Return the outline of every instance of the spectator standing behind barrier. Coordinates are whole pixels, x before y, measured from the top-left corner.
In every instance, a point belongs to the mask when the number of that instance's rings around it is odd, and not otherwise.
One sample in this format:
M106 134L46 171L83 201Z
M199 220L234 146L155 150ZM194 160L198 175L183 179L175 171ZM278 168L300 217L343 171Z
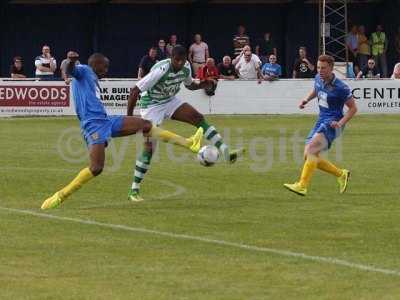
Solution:
M53 80L54 78L54 73L57 67L56 60L51 54L49 45L44 45L42 48L42 54L36 57L35 60L36 71L35 72L36 77L41 79L44 80Z
M177 44L177 36L176 34L172 34L170 37L169 43L167 44L166 48L167 52L167 56L171 58L172 50Z
M397 60L400 61L400 25L397 30L397 32L395 38L395 47L397 55Z
M395 79L400 80L400 63L397 63L394 67L393 73L391 77L391 79Z
M219 78L222 79L229 80L233 80L238 77L237 76L235 68L231 62L231 58L228 56L224 56L223 58L223 62L219 64L218 63Z
M375 78L380 78L381 76L374 60L375 59L370 58L367 65L364 69L360 70L358 74L357 75L357 79L366 78L372 79Z
M274 42L271 37L271 33L267 31L264 35L263 39L258 43L255 50L256 54L261 60L263 64L267 63L270 55L273 54L277 57L277 49Z
M168 54L166 46L166 43L164 39L159 39L158 43L157 52L157 60L159 60L160 61L165 59L168 58Z
M377 31L372 33L370 39L371 49L372 55L375 61L376 65L380 71L382 75L383 78L387 78L388 73L387 68L387 60L386 55L388 44L388 38L383 30L383 26L381 25L377 25L376 30Z
M72 78L67 74L66 69L67 71L67 66L71 59L75 58L79 58L79 54L77 52L73 51L68 51L67 56L67 58L62 61L60 65L61 75L67 85L68 84L72 81ZM80 64L79 60L76 60L75 65L76 65Z
M22 78L26 78L25 72L24 71L22 57L18 56L17 56L13 58L13 63L10 67L10 74L11 78L18 79Z
M217 86L217 81L219 77L219 72L216 66L215 67L215 62L213 58L208 58L205 65L199 68L196 74L196 78L200 79L202 81L209 80L213 80L214 84L211 86L205 89L205 93L209 96L211 96L215 95L215 91Z
M251 51L245 51L244 55L244 59L240 61L239 62L236 66L236 70L238 75L240 79L251 80L258 79L258 83L261 83L262 76L260 70L260 65L252 59L252 55Z
M314 77L314 73L315 67L311 62L309 58L307 58L307 51L306 47L300 47L299 50L299 56L295 61L293 71L293 78L312 78Z
M250 45L250 40L249 36L245 34L246 32L245 26L241 25L238 27L238 31L237 33L234 37L233 40L234 56L235 56L239 55L242 51L244 46L249 45Z
M358 27L355 25L353 25L350 32L347 34L346 41L346 48L347 46L349 56L348 57L348 61L353 63L354 72L357 73L359 72L359 67L357 63L358 47Z
M203 42L200 34L196 34L194 37L194 43L190 46L189 51L188 59L192 65L194 73L197 74L198 69L202 67L206 64L206 62L209 57L209 49L207 43Z
M151 47L147 55L143 56L139 64L138 75L138 79L140 79L147 75L150 71L153 66L157 63L157 48L155 47Z
M262 74L264 80L271 81L278 79L282 74L281 66L280 65L276 63L277 59L277 57L273 54L272 53L269 57L269 63L265 63L262 68L261 70L261 74Z

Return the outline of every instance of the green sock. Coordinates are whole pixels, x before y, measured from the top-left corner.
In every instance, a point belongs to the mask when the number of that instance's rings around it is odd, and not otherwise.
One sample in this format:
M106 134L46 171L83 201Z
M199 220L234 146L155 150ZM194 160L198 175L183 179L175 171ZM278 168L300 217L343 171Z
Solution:
M220 134L219 134L214 126L208 124L204 118L197 126L199 129L199 127L203 128L205 138L208 140L215 146L226 156L229 152L228 146L224 143L222 138Z
M132 185L132 189L138 191L140 188L140 184L149 168L152 156L152 152L149 152L145 150L144 149L142 153L140 156L136 161L135 169L134 174L134 179Z

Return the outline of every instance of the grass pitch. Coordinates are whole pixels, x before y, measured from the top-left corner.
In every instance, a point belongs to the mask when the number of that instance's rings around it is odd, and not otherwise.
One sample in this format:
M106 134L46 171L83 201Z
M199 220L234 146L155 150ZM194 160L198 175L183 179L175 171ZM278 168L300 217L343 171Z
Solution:
M399 159L400 140L398 134L400 116L357 116L347 127L343 137L329 155L330 160L353 171L347 194L339 195L335 178L317 171L307 197L299 197L285 190L281 184L296 180L300 172L303 141L314 121L311 116L232 116L207 118L235 145L245 145L248 151L244 159L233 166L221 164L208 168L200 166L193 156L182 150L161 145L158 156L143 184L144 203L131 204L126 199L132 176L133 166L140 137L116 140L108 148L105 172L74 195L59 209L43 213L38 209L44 199L71 180L86 164L85 149L79 136L77 120L71 118L22 118L0 119L0 299L239 299L399 299L400 295ZM164 126L186 136L195 132L191 126L168 121Z

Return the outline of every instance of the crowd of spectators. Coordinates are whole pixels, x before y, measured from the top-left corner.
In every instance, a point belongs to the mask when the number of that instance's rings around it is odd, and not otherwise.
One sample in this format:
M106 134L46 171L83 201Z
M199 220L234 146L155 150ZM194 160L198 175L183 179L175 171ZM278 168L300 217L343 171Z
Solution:
M289 70L283 69L279 63L280 53L270 31L266 31L259 40L253 43L256 52L252 51L250 38L244 26L240 25L237 29L237 33L233 36L231 54L226 54L218 64L213 57L208 44L204 41L199 33L194 35L193 42L188 48L188 60L192 67L192 75L200 79L208 78L230 80L240 79L245 80L272 81L278 80L285 74L289 74ZM377 25L375 30L368 38L364 25L354 25L346 37L346 45L351 65L351 71L348 75L357 79L368 78L389 78L386 55L389 40L381 25ZM172 34L168 40L160 38L157 44L148 49L148 53L141 58L138 68L137 76L139 79L145 76L158 61L171 57L172 50L179 42L177 34ZM44 44L41 54L35 58L35 77L44 80L54 80L57 68L57 60L52 56L50 46ZM302 46L298 48L298 54L293 64L291 78L313 78L317 71L312 58L308 55L306 47ZM10 67L10 74L11 78L21 79L27 77L24 68L24 62L20 56L15 56ZM68 84L71 80L66 73L67 58L73 55L80 56L73 50L67 52L67 56L62 62L59 69L63 80ZM400 28L399 26L394 42L398 57L400 61ZM396 64L391 78L400 79L400 65Z
M252 44L255 45L255 54L252 50L250 38L244 26L240 25L232 40L232 58L228 53L223 57L222 62L216 63L211 56L209 46L198 33L194 35L194 41L188 49L188 59L192 66L193 76L199 79L207 78L211 73L213 78L229 80L240 79L244 80L273 81L279 79L290 70L283 70L279 62L278 48L270 32L266 31L261 38ZM346 44L352 69L348 74L349 78L361 79L366 78L388 78L386 53L388 45L388 38L383 29L382 25L377 25L376 30L368 39L364 25L352 27L346 38ZM306 46L301 46L294 61L291 76L293 78L313 78L317 72L313 59L308 55ZM170 38L166 51L158 50L160 54L158 60L170 56L170 51L174 45L178 44L177 37L174 33ZM396 50L400 59L400 26L395 40ZM391 78L400 77L394 73ZM400 71L400 65L396 70Z
M387 53L389 42L389 38L381 24L378 24L373 32L368 36L365 29L365 26L361 25L353 25L346 38L346 44L349 55L349 60L352 64L353 70L357 79L366 78L388 78L390 75L388 71L387 58ZM400 60L400 27L399 27L394 40L395 49L397 54L397 60ZM394 71L390 78L396 78Z

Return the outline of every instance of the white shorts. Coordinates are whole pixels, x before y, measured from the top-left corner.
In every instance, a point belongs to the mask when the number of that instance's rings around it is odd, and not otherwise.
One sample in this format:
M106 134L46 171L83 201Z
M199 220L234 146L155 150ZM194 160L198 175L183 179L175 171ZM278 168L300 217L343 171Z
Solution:
M160 126L165 119L170 119L174 113L183 103L181 100L176 97L172 97L172 99L164 104L148 106L149 107L140 109L140 114L143 119L151 121L153 125Z

